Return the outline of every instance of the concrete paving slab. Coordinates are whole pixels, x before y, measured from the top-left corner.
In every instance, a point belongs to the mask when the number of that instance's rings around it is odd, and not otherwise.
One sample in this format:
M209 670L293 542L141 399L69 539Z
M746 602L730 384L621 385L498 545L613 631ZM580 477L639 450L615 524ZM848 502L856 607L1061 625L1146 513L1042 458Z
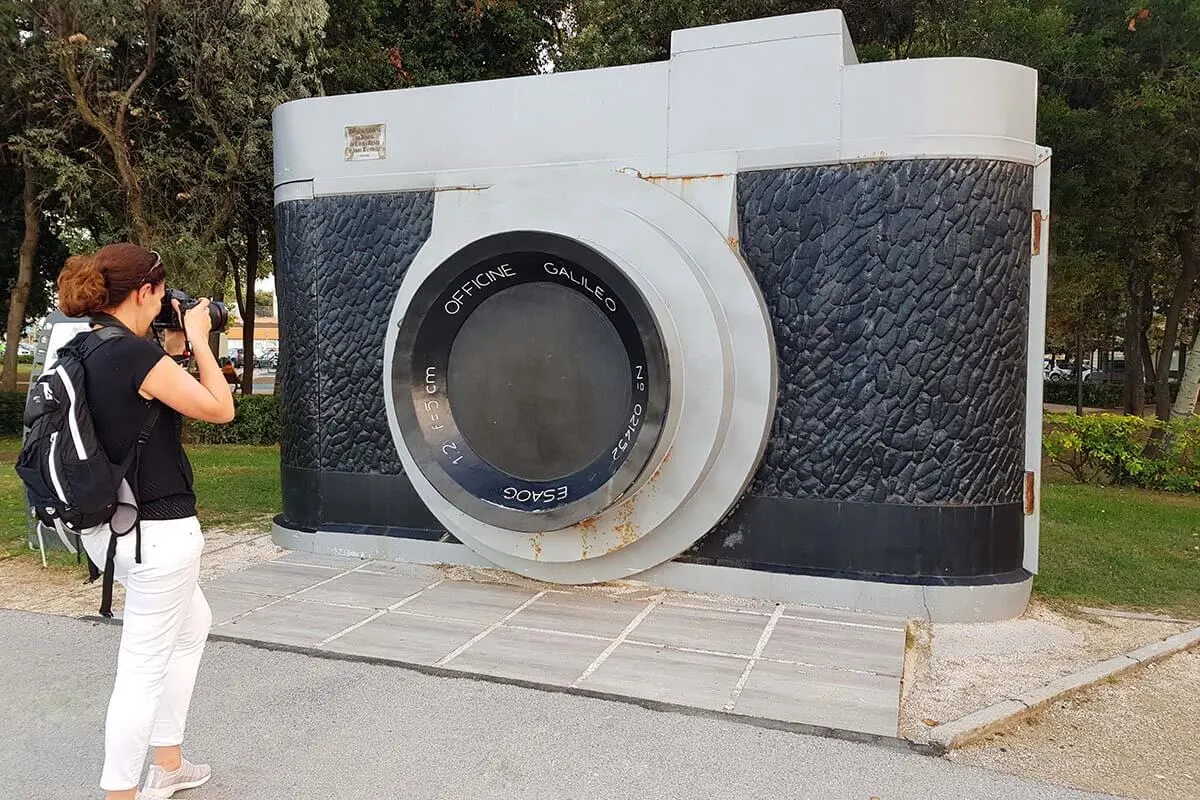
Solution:
M672 606L729 610L733 609L744 612L757 614L768 617L773 614L778 604L770 600L741 597L696 594L690 593L669 593L663 598L662 605L667 606Z
M255 595L236 592L210 586L204 588L204 594L209 604L212 615L214 625L218 625L272 601L272 598L262 595Z
M487 628L485 623L457 621L410 615L398 612L388 612L322 645L323 649L349 654L366 656L424 665L432 665Z
M869 626L880 627L892 630L906 630L908 621L901 617L892 617L865 612L859 612L841 609L828 609L789 603L785 608L783 618L807 620L826 624L841 623L854 627Z
M318 582L332 578L345 570L341 569L306 565L282 563L276 561L259 564L246 569L226 575L209 585L233 591L276 597L290 595L312 586Z
M614 600L592 594L581 594L557 592L548 592L506 623L511 626L592 635L611 639L616 637L645 607L646 603Z
M663 606L659 605L628 636L630 641L720 652L733 655L752 656L770 618L755 614L747 614L726 610Z
M717 710L724 708L737 684L749 659L683 651L662 647L624 643L616 648L592 674L579 684L581 688L643 698L668 703Z
M446 664L450 669L569 687L609 645L608 640L541 631L507 628L499 628L474 644L460 655Z
M287 599L252 612L248 615L215 627L213 631L221 634L268 642L306 646L314 646L322 641L371 616L374 612L370 609L358 609L307 602L297 599Z
M818 666L858 670L900 677L903 666L905 635L903 630L828 624L804 620L780 618L762 654L764 658L796 662Z
M332 580L307 590L301 596L307 601L381 609L387 608L428 587L430 583L426 580L410 576L359 572L355 571L336 577Z
M246 640L285 644L495 678L584 691L888 737L896 736L904 652L904 621L879 617L710 597L654 592L635 601L605 590L541 589L496 582L475 582L448 571L389 562L359 562L309 557L232 574L205 585L224 621L262 604L273 604L216 627L216 633Z
M495 584L480 584L452 581L447 581L423 592L421 596L406 604L404 610L410 613L418 613L441 618L483 622L490 624L498 621L514 611L535 596L535 592L514 587Z
M885 676L757 660L732 712L891 737L897 736L899 691L896 679Z
M328 568L351 569L357 567L364 566L368 560L360 558L293 551L277 559L274 563L282 563L324 567Z
M358 568L357 572L399 575L417 577L427 581L431 583L445 577L443 572L435 567L427 565L375 560L368 563Z

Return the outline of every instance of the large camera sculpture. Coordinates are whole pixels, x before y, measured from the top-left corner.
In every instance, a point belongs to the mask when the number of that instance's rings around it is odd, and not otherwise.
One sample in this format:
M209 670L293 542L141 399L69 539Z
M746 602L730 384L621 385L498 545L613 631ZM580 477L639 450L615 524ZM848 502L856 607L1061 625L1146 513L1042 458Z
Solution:
M1019 614L1036 566L1040 377L1044 311L1048 152L1034 145L1036 74L1018 65L974 59L933 59L859 65L840 12L822 12L676 32L669 62L471 84L299 101L279 108L275 120L283 397L283 513L277 521L276 541L301 549L440 561L475 559L549 582L582 583L633 577L695 588L969 620Z

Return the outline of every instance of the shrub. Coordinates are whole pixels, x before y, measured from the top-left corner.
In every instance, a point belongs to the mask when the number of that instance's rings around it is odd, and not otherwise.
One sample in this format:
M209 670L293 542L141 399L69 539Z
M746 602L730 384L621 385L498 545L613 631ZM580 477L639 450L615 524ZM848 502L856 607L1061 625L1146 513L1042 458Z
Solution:
M1124 385L1120 383L1098 384L1086 382L1083 386L1083 406L1095 408L1121 408L1124 403ZM1062 382L1044 381L1043 402L1074 406L1077 398L1076 384L1072 381ZM1145 386L1145 399L1147 404L1155 403L1156 385L1152 383ZM1170 382L1169 387L1171 401L1173 402L1178 391L1178 382Z
M235 398L236 416L232 423L221 425L192 421L188 422L185 428L185 437L188 442L203 444L277 445L281 442L280 397L273 395L252 395Z
M1123 386L1119 384L1101 384L1085 383L1083 387L1083 406L1097 408L1121 407L1124 401L1123 394ZM1054 382L1046 381L1044 385L1043 402L1075 406L1077 396L1077 390L1074 382Z
M1153 418L1106 414L1078 416L1067 414L1049 414L1045 416L1044 454L1049 460L1065 469L1082 483L1101 481L1159 490L1200 492L1200 418L1195 417L1165 423Z
M26 396L25 392L0 392L0 435L19 435L23 433L23 418Z

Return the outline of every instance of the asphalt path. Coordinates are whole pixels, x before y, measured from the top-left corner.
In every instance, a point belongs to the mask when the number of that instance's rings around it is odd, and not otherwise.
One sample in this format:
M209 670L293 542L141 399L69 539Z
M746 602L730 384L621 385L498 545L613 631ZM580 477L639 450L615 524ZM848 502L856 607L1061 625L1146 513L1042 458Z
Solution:
M766 729L743 723L650 710L633 705L460 678L433 676L396 667L331 660L216 641L209 643L194 699L185 754L213 765L215 778L206 786L177 796L191 800L249 800L469 798L475 800L659 798L684 800L744 798L926 800L1058 800L1099 797L893 748ZM116 626L24 612L0 611L0 798L101 798L96 787L102 759L103 723L120 631Z

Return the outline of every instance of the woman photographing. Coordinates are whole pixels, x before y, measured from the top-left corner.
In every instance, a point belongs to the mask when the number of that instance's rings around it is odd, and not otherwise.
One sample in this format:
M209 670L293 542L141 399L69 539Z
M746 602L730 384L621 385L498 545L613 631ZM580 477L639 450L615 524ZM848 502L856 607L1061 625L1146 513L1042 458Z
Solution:
M181 753L186 720L201 657L211 623L211 611L197 583L204 540L197 516L192 470L180 440L183 416L212 423L230 423L235 412L230 388L208 343L211 323L207 299L182 314L182 330L166 331L162 344L149 336L154 319L160 314L166 289L166 270L158 254L127 242L105 246L94 254L71 257L58 277L59 306L67 316L93 319L93 328L122 328L126 335L115 336L93 352L84 364L86 391L97 439L115 463L130 453L144 426L153 420L130 475L140 517L140 542L131 535L116 536L113 577L125 587L124 619L115 680L106 717L104 766L100 782L108 800L172 797L176 791L200 786L210 778L210 768L187 761ZM113 532L107 523L82 532L81 541L93 564L105 565ZM193 377L171 356L182 354L189 340L200 378ZM154 758L139 796L138 787L149 747Z

